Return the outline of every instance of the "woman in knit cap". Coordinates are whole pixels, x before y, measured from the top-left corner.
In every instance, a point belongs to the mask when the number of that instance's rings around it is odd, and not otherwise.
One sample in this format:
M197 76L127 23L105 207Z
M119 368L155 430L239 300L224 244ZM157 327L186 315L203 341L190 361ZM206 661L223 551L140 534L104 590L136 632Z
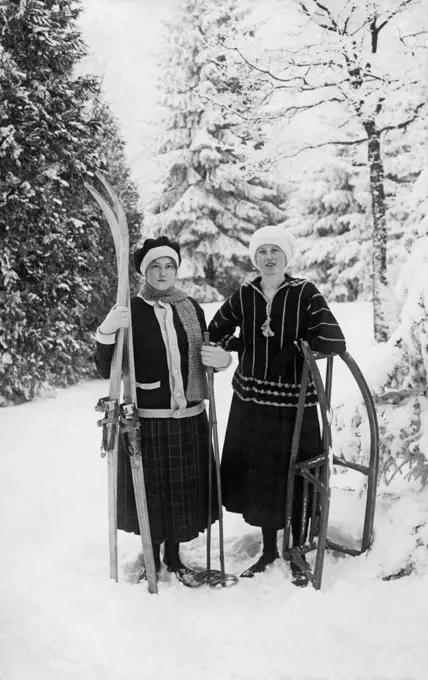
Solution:
M257 562L240 575L249 578L262 571L278 557L277 530L284 528L287 477L303 362L297 341L305 339L313 351L325 353L342 353L345 349L345 341L341 330L322 295L313 284L305 280L291 277L286 271L295 251L295 241L290 232L279 226L267 226L257 230L250 239L249 248L251 260L261 275L245 284L226 301L214 317L209 327L211 340L228 350L238 350L239 362L232 381L234 393L226 433L222 459L222 489L224 506L230 511L242 514L247 523L262 528L263 552ZM298 459L305 460L322 452L322 447L314 386L310 383L306 400ZM293 541L298 544L301 511L301 493L297 487L292 519ZM291 564L294 582L301 585L305 578L296 565ZM238 338L233 335L238 327L240 331Z
M203 332L207 330L204 313L199 304L175 287L176 274L181 260L179 245L164 236L156 239L148 239L134 255L135 269L144 276L139 294L131 300L131 308L113 307L99 328L97 334L96 364L102 376L108 379L117 329L132 324L141 442L149 518L156 569L160 571L160 545L164 543L163 563L186 585L194 587L201 584L193 578L195 572L183 564L179 554L179 544L193 539L208 526L208 425L204 401L207 397L206 365L221 371L229 365L232 357L221 347L203 347ZM129 459L120 447L118 470L118 528L139 534L139 528ZM218 517L213 507L213 521ZM141 578L147 578L144 570Z

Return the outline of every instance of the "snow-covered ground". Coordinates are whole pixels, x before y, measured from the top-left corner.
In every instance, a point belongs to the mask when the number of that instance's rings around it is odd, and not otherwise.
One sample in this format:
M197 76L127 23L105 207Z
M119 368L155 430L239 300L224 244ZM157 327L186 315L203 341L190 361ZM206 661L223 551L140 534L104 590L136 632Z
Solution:
M110 581L108 571L106 464L99 456L100 431L95 425L94 403L107 392L107 382L94 381L58 392L56 396L17 407L0 409L0 549L1 567L0 618L0 680L335 680L344 679L421 680L427 677L428 659L428 581L427 536L416 535L413 528L427 520L428 492L417 493L397 487L379 496L375 525L376 541L368 554L356 558L327 554L322 592L292 586L287 565L279 559L269 571L228 590L188 590L171 575L160 580L158 596L149 595L145 586L132 583L142 562L139 538L119 533L120 584ZM334 489L330 533L349 541L359 540L364 499L345 487L354 485L353 477L340 476L341 490ZM238 516L225 513L226 569L238 575L256 556L261 542L258 529L246 525ZM351 354L363 365L372 347L370 308L366 303L332 305L346 333ZM224 433L230 396L231 371L216 376L217 407L221 439ZM184 562L203 566L205 551L204 536L183 547ZM407 578L386 582L381 579L406 565L410 552L417 569ZM334 388L339 392L347 383L338 376ZM217 556L217 531L213 533L213 552ZM216 305L207 305L207 313L210 317Z

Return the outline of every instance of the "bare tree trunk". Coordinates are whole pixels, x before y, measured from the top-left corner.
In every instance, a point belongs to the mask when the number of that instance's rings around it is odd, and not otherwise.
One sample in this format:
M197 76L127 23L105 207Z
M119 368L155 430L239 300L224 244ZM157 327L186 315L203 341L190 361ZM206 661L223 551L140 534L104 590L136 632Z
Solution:
M371 196L373 229L372 240L373 245L372 264L373 268L372 279L374 335L377 342L385 342L388 338L388 324L386 320L388 304L387 271L387 238L386 215L384 184L384 168L381 153L381 147L380 134L374 121L370 121L363 123L368 139L368 161L370 176L370 192Z

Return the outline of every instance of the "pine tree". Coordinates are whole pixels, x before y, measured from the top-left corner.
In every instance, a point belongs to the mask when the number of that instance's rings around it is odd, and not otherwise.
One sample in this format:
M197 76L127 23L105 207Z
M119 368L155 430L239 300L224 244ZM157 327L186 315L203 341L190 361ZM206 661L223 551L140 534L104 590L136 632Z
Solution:
M280 223L285 219L283 187L266 181L255 170L254 157L263 143L263 135L259 129L245 123L245 101L240 115L233 103L239 95L240 85L239 68L232 58L233 52L225 47L226 36L230 40L236 32L243 15L242 4L235 0L203 2L199 0L183 0L178 20L171 25L169 39L171 46L164 79L165 93L163 103L169 111L165 138L160 149L160 160L164 169L164 179L159 197L145 210L145 226L154 234L167 233L177 238L182 248L183 262L179 271L183 287L200 299L211 300L230 294L249 274L251 267L247 247L249 237L256 227Z
M419 176L412 193L412 217L417 226L415 239L411 252L399 274L396 288L400 307L399 324L385 345L375 348L371 361L374 370L367 373L376 405L379 424L380 442L380 476L387 485L398 473L408 480L417 479L423 487L428 483L428 458L424 436L428 413L427 389L428 361L428 166ZM360 399L350 401L347 394L347 400L335 411L333 423L335 434L333 438L337 443L335 453L362 463L366 462L368 429L365 409ZM355 449L350 456L349 445L349 430L354 430Z
M294 181L289 200L287 224L299 238L295 272L311 279L326 293L329 299L340 301L351 301L361 297L369 299L371 295L372 226L370 216L369 180L363 149L359 146L334 146L322 151L307 151L303 166L304 170L294 174ZM385 172L385 197L388 238L387 248L388 278L390 289L395 285L399 271L407 258L414 239L412 227L414 219L411 208L411 199L413 183L423 167L426 127L425 118L422 114L410 129L391 130L384 138L383 145ZM397 319L390 316L391 332L395 327ZM394 297L392 289L390 297Z
M367 183L356 161L354 149L342 148L323 155L295 179L296 185L289 200L289 217L287 224L298 238L298 252L295 260L294 273L304 276L319 286L329 299L339 301L352 301L367 294L371 286L370 274L371 268L371 239L367 209L369 200Z
M309 129L308 139L290 139L291 153L332 145L364 145L365 151L371 202L372 234L372 294L376 340L383 343L388 337L387 309L389 305L387 269L388 230L383 141L389 131L409 128L417 119L426 106L426 92L420 74L425 71L426 50L422 3L418 0L372 0L365 2L358 0L337 0L327 3L316 0L290 0L281 4L280 12L274 18L276 32L281 31L281 46L275 51L269 45L264 59L246 60L254 65L254 77L260 87L256 88L258 100L268 99L271 107L283 123L300 120L302 127L318 112L342 114L341 125L330 125L316 142ZM354 132L352 139L346 139L345 130Z
M85 46L80 37L76 22L80 11L79 5L72 0L28 0L24 2L9 0L0 9L1 52L0 69L0 289L0 403L17 402L35 397L45 385L65 385L93 372L93 332L100 317L112 302L112 276L115 270L113 248L101 216L84 188L84 181L93 181L95 170L100 169L109 176L123 172L123 144L118 137L116 124L98 104L99 84L92 76L75 77L75 66L85 54ZM128 177L124 173L121 186L125 185ZM136 221L135 211L132 207L134 229Z
M400 271L406 261L415 238L418 223L412 208L412 192L415 181L420 174L424 165L426 149L427 112L424 111L410 129L393 130L386 135L383 142L385 173L385 196L387 209L386 216L388 228L388 277L390 285L394 286Z

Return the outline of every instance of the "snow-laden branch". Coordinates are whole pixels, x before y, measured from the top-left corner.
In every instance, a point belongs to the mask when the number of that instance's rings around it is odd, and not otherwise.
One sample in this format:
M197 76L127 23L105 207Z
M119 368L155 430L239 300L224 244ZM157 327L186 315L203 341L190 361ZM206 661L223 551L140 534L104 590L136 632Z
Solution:
M402 404L405 400L406 402L410 399L414 397L428 396L428 388L410 388L406 389L396 390L391 390L387 391L380 395L374 395L374 399L375 403L380 404L390 404L395 405Z
M351 6L349 14L347 18L345 19L343 29L343 34L346 34L348 29L348 25L351 18L354 12L356 7L355 3L354 2Z
M403 0L398 6L398 7L393 10L386 12L383 19L382 14L378 17L383 21L377 28L378 33L395 17L402 12L415 1L413 0Z
M311 103L299 105L294 105L281 108L279 112L275 112L270 114L266 114L265 118L270 120L278 118L282 116L286 116L291 118L296 114L304 112L321 107L323 105L333 103L338 103L342 104L346 101L342 98L336 97L332 97L327 99Z
M386 125L378 129L381 134L382 133L387 131L404 129L418 118L418 114L427 104L427 102L423 101L416 106L412 115L405 120L399 123L390 125Z
M267 76L273 80L283 83L291 82L296 81L300 81L304 78L301 76L293 76L289 78L283 78L273 73L270 69L266 68L262 68L258 66L254 63L249 60L242 52L239 48L235 47L230 47L230 49L238 53L240 57L248 67L257 72L263 75Z
M302 10L304 14L310 18L317 18L317 22L320 27L333 32L339 33L339 28L337 23L331 13L328 7L324 5L317 0L312 0L315 5L321 12L316 11L313 13L308 9L304 2L299 3ZM331 23L329 24L322 23L319 17L323 15L324 13Z
M246 122L256 122L258 118L244 115L235 107L233 107L231 102L228 104L217 99L217 100L214 99L205 94L201 94L196 86L195 88L190 88L188 92L191 92L198 98L202 101L208 103L212 104L214 108L220 108L226 111L231 112Z
M360 144L367 143L367 137L350 140L331 140L314 144L308 145L304 145L294 152L283 156L284 159L294 158L298 156L302 153L311 150L315 150L327 146L331 145L342 146L351 146Z

